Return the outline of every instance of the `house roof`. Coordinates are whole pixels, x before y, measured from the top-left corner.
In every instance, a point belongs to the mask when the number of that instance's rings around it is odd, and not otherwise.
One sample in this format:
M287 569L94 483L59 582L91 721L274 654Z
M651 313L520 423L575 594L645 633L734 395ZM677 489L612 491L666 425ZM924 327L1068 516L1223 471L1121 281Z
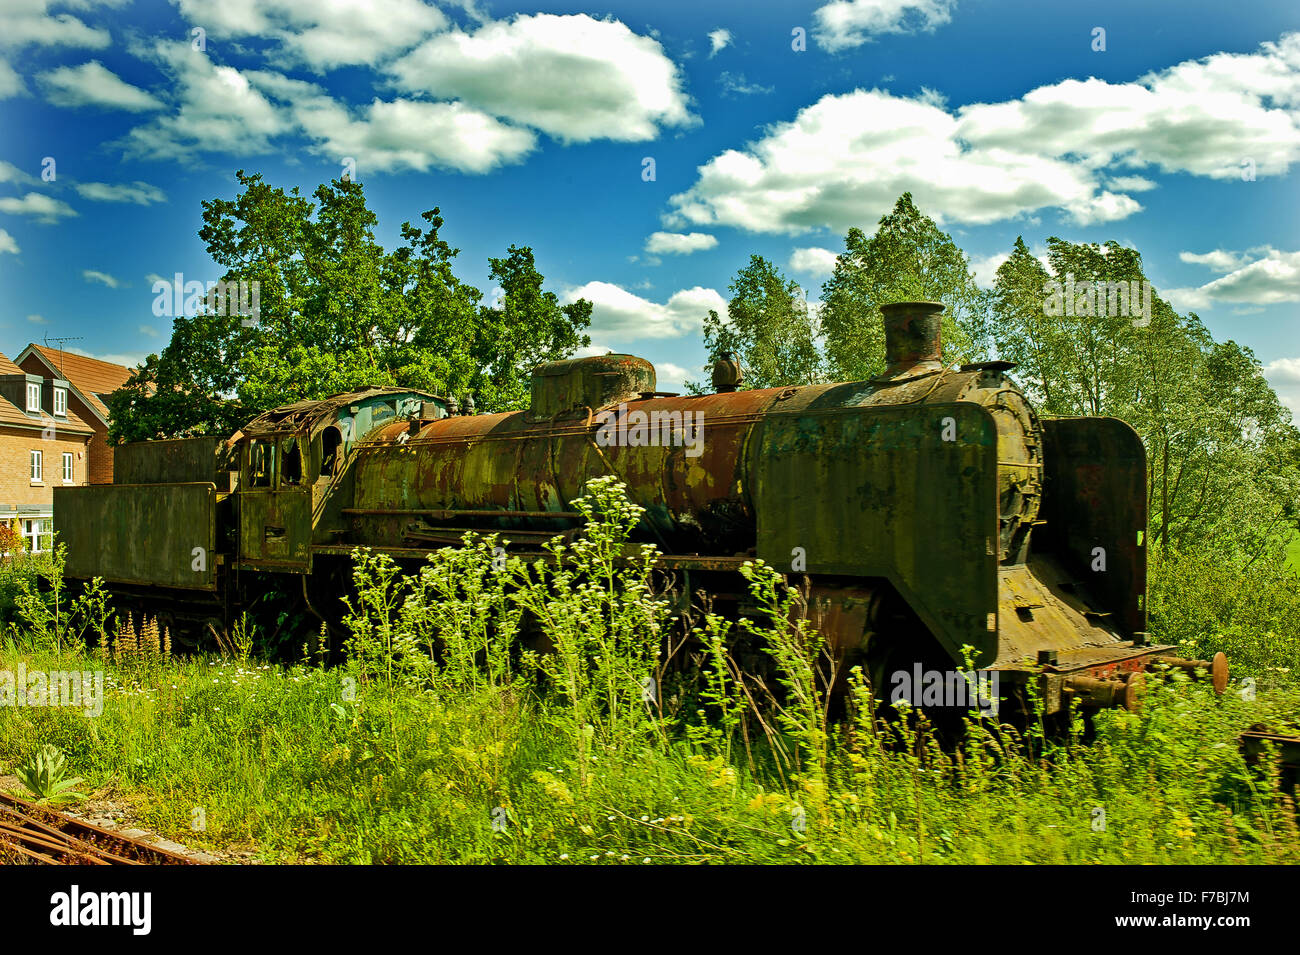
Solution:
M68 381L76 394L106 423L110 416L104 400L110 393L124 386L133 370L121 365L45 346L30 343L19 356L19 362L29 353L36 354L53 374L57 374Z
M8 425L39 429L45 428L53 420L56 434L60 431L82 434L94 434L94 430L68 408L66 418L32 417L6 398L0 395L0 426ZM25 376L26 372L6 356L0 353L0 375L18 374Z

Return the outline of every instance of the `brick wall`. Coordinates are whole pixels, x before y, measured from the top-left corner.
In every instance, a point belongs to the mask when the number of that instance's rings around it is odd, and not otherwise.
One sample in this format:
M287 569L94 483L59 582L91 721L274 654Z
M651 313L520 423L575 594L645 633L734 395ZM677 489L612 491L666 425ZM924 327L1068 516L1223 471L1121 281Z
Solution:
M89 461L88 475L90 484L112 484L114 475L113 456L113 449L107 442L107 429L103 427L97 419L89 419L83 417L82 420L95 429L95 435L90 441L88 457ZM81 416L82 412L74 409L74 413Z
M96 415L70 388L67 397L68 409L82 420L81 421L96 432L89 449L89 484L108 484L113 482L113 452L107 441L107 426L102 423ZM20 367L29 373L43 375L48 379L50 372L37 355L28 354Z
M0 426L0 520L14 513L7 510L10 504L38 506L48 511L52 507L54 486L62 486L62 453L70 451L74 454L73 475L75 485L87 483L88 464L87 435L55 435L54 440L43 440L39 430L28 431ZM30 479L30 450L42 450L42 485L32 485Z

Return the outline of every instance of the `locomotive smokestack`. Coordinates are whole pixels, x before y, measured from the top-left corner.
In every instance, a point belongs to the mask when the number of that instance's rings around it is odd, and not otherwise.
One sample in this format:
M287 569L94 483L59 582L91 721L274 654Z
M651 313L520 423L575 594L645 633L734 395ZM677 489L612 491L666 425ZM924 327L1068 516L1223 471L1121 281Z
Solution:
M886 379L909 378L942 370L941 349L943 303L916 301L889 303L881 306L886 340L886 353L887 367L881 378Z

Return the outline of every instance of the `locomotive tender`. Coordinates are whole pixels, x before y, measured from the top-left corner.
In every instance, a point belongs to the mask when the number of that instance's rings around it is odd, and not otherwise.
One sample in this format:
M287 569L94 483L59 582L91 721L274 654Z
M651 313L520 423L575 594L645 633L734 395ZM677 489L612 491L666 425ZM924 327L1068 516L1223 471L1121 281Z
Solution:
M946 368L940 358L940 304L915 302L883 306L888 368L871 381L737 391L735 364L720 361L713 394L685 397L657 392L654 367L642 358L617 354L545 363L534 370L528 410L464 415L452 398L396 388L374 388L285 406L263 414L234 436L138 442L117 448L115 484L54 490L69 579L104 578L121 607L154 614L177 631L200 625L219 632L238 614L249 571L284 575L321 619L338 622L354 547L366 546L414 566L434 549L459 543L466 530L503 534L513 552L541 554L541 542L581 526L570 504L591 477L616 474L645 512L634 539L656 544L687 595L705 590L737 614L746 612L742 563L757 558L808 582L810 614L838 655L864 665L877 688L887 688L888 675L918 668L954 672L970 662L1015 689L1036 678L1049 713L1068 707L1135 706L1145 670L1159 659L1226 686L1227 661L1181 661L1148 640L1145 625L1146 468L1143 444L1128 424L1113 418L1039 419L1000 360Z

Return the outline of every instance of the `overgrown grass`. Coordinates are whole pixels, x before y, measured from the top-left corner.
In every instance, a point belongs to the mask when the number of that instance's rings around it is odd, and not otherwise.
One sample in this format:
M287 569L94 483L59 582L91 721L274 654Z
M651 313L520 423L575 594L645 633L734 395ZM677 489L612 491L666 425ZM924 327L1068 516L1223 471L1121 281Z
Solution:
M972 721L966 742L944 751L922 734L919 743L886 746L860 678L848 719L827 723L822 642L789 611L798 598L761 564L749 567L753 597L773 615L748 624L765 642L776 673L770 698L736 668L730 653L739 629L714 616L696 620L701 658L685 678L676 678L662 649L675 609L650 587L650 549L629 565L619 561L638 513L610 482L598 482L578 505L591 515L585 538L552 547L558 560L527 564L496 551L490 538L437 553L417 579L401 578L383 556L358 553L349 661L341 667L273 666L249 658L171 659L155 651L108 658L76 638L54 642L25 631L0 647L0 670L102 669L108 677L102 716L63 707L0 707L0 767L10 771L48 744L59 748L85 793L127 804L147 826L193 846L253 850L266 861L603 863L846 862L879 863L1296 863L1300 856L1294 809L1273 777L1247 769L1236 749L1235 735L1254 722L1280 722L1300 711L1300 691L1285 671L1259 671L1252 700L1233 688L1222 699L1181 677L1152 681L1143 714L1100 713L1093 742L1070 737L1021 747L1013 730ZM549 653L518 652L524 629L540 632Z
M0 754L13 767L47 743L62 749L86 791L124 803L149 827L193 846L254 849L268 861L303 859L338 862L623 862L1122 863L1299 862L1300 847L1293 821L1274 787L1245 769L1233 737L1248 724L1296 713L1300 697L1293 688L1263 687L1253 703L1231 693L1218 701L1200 685L1170 683L1151 694L1144 714L1103 713L1097 741L1064 745L1041 760L968 748L951 754L888 752L846 726L835 732L825 784L784 775L679 738L662 741L593 740L581 766L567 727L568 709L509 689L412 693L364 683L351 701L344 672L193 660L146 668L109 667L108 699L99 719L69 708L14 708L0 716ZM91 666L100 662L10 650L0 655L0 668Z

